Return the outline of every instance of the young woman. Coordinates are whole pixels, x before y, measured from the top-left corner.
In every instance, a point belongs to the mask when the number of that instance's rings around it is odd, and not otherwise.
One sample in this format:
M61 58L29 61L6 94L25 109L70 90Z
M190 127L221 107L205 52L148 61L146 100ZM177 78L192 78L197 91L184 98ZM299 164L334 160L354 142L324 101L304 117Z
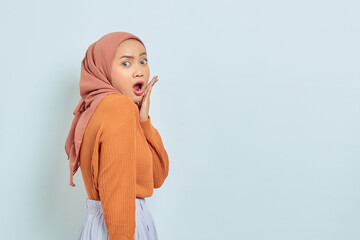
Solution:
M126 32L113 32L103 36L97 41L90 45L81 64L80 89L81 98L73 113L74 117L69 134L66 140L65 149L68 156L70 169L70 185L74 187L73 176L80 166L87 194L86 202L87 206L87 212L78 233L77 240L157 240L158 236L152 216L145 202L145 198L152 196L154 188L160 188L168 175L169 167L168 155L163 145L161 137L152 124L149 114L150 96L152 88L158 80L156 75L148 84L150 73L146 50L142 41L134 35Z

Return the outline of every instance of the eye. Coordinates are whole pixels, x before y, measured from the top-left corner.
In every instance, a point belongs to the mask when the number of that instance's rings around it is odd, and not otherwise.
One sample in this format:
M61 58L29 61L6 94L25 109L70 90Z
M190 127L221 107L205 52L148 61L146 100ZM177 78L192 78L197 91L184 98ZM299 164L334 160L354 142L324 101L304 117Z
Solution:
M147 63L147 59L142 59L144 60L140 60L142 61L140 62L145 61L144 65L145 64Z
M129 64L131 63L127 61L123 63L124 66L128 66L129 65L124 65L125 63L129 63Z

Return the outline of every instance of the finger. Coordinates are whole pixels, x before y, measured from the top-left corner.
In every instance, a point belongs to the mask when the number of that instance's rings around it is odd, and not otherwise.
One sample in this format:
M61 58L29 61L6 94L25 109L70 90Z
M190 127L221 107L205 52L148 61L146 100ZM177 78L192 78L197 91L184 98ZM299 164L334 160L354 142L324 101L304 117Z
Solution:
M144 92L143 96L144 95L145 96L150 85L152 80L146 85Z
M144 95L143 99L145 102L148 97L148 94L151 87L150 85L149 87L146 91Z
M155 76L152 80L148 85L149 85L153 86L156 81L158 80L158 76Z
M149 95L150 95L152 89L155 84L158 80L157 78L156 81L152 84L150 89L149 90L148 96Z
M153 85L155 85L155 84L159 79L158 78L154 81Z
M150 87L147 89L146 95L144 95L143 101L148 102L149 100L150 93L152 88L152 86L148 86Z
M147 95L148 97L146 98L149 98L153 87L153 85L152 85L149 90Z
M148 84L146 88L147 88L151 85L153 85L155 81L157 81L158 76L154 76L150 82Z
M155 76L150 83L149 83L144 91L144 98L147 97L150 87L151 89L152 87L158 80L158 78L157 78L158 76Z
M154 84L150 82L145 90L145 94L144 94L146 97L149 90L153 85Z

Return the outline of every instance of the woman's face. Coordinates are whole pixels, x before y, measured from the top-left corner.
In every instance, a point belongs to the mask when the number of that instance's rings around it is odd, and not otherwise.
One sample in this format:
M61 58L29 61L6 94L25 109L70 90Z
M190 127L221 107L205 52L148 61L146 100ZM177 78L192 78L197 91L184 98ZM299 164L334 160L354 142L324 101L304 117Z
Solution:
M145 48L138 40L134 39L127 39L119 44L116 51L112 64L111 77L110 81L113 87L119 90L122 94L127 96L133 100L134 102L138 102L142 100L143 94L149 80L150 70L147 61L147 57ZM140 89L136 84L138 82L142 83Z

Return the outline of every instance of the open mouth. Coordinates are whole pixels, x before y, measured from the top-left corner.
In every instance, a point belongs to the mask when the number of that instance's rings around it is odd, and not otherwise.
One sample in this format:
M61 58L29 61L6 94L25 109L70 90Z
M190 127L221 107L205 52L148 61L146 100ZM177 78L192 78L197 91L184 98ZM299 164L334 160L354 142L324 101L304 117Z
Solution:
M142 88L144 84L144 82L140 81L138 82L136 82L133 86L134 91L136 95L142 95L142 92L143 94Z

